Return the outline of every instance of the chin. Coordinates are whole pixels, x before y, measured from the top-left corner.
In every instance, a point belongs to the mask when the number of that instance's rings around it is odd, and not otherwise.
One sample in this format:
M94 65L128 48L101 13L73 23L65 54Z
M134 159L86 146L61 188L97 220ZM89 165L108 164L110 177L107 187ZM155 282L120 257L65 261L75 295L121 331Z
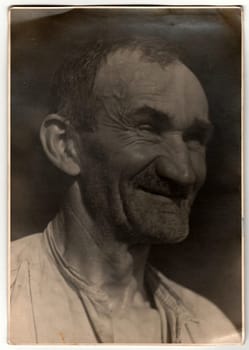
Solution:
M189 233L189 222L188 215L184 215L181 217L172 213L168 214L156 213L151 210L150 214L143 215L137 211L129 216L129 223L131 224L131 228L129 234L126 234L124 238L134 244L147 244L151 245L166 244L172 244L181 242L187 238Z
M165 228L161 228L155 227L150 229L152 230L148 231L147 232L147 228L143 230L143 234L141 231L141 237L143 237L144 236L146 241L151 244L155 245L160 244L172 244L181 242L186 239L189 233L189 227L178 227L178 225L174 226L176 227L168 226Z
M129 197L125 203L125 209L127 220L130 225L130 235L137 243L158 244L171 244L183 241L189 235L189 216L191 204L189 200L183 200L177 204L174 201L164 197L151 195L141 191L138 191Z
M187 228L186 230L182 231L171 230L170 233L168 230L162 231L155 231L146 232L146 230L141 230L139 233L137 230L132 232L131 231L129 235L126 234L121 240L127 242L132 245L140 244L147 245L159 245L174 244L179 243L183 241L187 238L189 231Z

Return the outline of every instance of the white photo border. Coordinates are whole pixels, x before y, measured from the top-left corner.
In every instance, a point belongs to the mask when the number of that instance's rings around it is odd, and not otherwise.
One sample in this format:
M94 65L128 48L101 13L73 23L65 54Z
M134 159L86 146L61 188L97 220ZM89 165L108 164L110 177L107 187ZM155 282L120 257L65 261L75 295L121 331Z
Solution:
M8 63L9 45L8 38L9 32L8 9L12 6L17 6L42 7L47 6L51 7L56 6L92 6L140 5L188 6L215 6L219 7L234 6L243 6L243 35L242 82L242 134L243 138L242 151L242 165L243 169L242 198L242 232L244 243L242 258L246 267L248 260L247 255L249 251L249 242L247 238L249 230L247 219L249 200L249 186L246 180L249 168L249 142L246 136L249 135L249 124L247 121L249 111L248 106L249 97L248 86L248 68L246 63L249 56L247 38L249 31L249 5L246 0L236 1L237 0L217 1L179 1L175 0L171 1L139 0L135 1L129 0L125 0L121 1L117 0L102 1L88 0L74 0L73 3L69 0L30 0L0 0L0 38L2 63L0 66L0 110L1 114L0 123L0 162L1 166L0 177L1 194L0 207L0 230L1 234L0 255L0 350L19 348L20 350L29 349L49 350L52 346L23 346L9 345L7 342L7 326L8 312L7 310L8 298L7 292L8 288L8 258L7 254L8 246L8 220L10 200L8 200L8 194L9 182L8 178L9 160L9 135L10 127L8 120L9 106ZM240 345L232 345L222 346L222 349L226 350L249 349L249 344L248 333L249 329L248 325L249 283L249 269L245 267L244 274L244 303L245 301L244 329L245 335L244 344ZM121 349L158 349L158 346L132 345L111 345L112 350ZM55 345L51 348L64 349L95 349L100 346L96 345L73 345ZM218 349L219 346L203 346L195 345L185 346L169 345L165 345L169 349L210 349ZM109 349L110 345L100 345L102 349Z

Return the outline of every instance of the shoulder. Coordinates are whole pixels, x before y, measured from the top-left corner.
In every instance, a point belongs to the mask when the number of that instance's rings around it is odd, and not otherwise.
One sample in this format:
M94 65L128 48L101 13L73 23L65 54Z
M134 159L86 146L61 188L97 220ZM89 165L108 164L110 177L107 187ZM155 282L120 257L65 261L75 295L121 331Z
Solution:
M41 233L36 233L17 240L12 242L10 247L11 265L11 270L14 270L18 268L20 264L24 262L25 261L30 262L34 262L38 259L39 253L37 256L37 253L41 250L43 234Z
M41 253L43 249L43 233L36 233L17 240L12 242L10 246L10 285L12 290L13 285L21 271L25 268L30 267L39 263L41 257Z
M33 269L39 265L43 242L43 234L38 233L17 240L11 243L10 250L11 265L10 266L10 318L11 320L9 330L9 340L12 344L35 343L35 333L31 287L30 272L35 270Z
M207 340L207 342L214 343L241 343L241 336L227 316L212 302L203 296L198 293L175 282L167 278L167 284L170 289L174 292L181 301L186 309L190 312L199 323L202 333Z

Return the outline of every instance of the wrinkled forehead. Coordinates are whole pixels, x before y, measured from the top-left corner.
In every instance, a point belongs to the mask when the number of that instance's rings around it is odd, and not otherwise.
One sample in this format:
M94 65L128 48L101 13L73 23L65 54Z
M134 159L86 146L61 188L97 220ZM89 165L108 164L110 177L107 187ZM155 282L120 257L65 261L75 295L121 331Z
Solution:
M106 62L101 67L96 76L94 92L100 98L110 103L122 105L127 109L134 109L146 106L159 110L170 115L177 115L180 120L184 119L188 120L193 118L208 119L208 106L206 96L200 83L196 77L189 68L177 60L163 66L158 63L146 58L139 49L133 50L125 49L121 49L107 56Z

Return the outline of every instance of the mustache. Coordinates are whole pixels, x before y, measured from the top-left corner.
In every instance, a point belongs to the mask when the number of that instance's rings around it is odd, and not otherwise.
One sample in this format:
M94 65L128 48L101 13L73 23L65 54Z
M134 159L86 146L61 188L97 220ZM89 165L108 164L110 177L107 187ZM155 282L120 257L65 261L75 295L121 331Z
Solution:
M147 192L167 197L174 199L187 199L193 191L195 186L192 184L183 184L176 181L170 178L163 177L163 178L159 176L156 172L155 165L151 164L141 172L134 177L133 182L134 186Z

